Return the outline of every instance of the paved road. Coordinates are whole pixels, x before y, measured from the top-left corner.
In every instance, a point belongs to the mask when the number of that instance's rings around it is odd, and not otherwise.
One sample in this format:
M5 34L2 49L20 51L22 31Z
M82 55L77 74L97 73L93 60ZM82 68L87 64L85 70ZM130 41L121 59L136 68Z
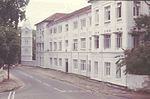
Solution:
M114 96L106 95L103 94L99 95L92 94L84 90L70 84L56 80L49 78L43 77L42 75L40 76L35 73L34 73L30 71L30 66L29 68L25 68L21 67L23 68L16 68L11 70L12 74L19 78L20 79L24 82L24 86L23 87L19 89L8 93L0 94L0 99L127 99L129 98L122 97L118 97Z

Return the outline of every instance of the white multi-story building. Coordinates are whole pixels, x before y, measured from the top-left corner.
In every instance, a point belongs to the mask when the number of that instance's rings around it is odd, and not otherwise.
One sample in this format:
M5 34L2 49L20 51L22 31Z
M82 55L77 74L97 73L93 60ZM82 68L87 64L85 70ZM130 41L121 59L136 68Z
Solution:
M32 31L29 20L25 20L25 21L21 29L21 64L25 64L29 62L32 62Z
M75 11L71 13L67 14L61 13L57 13L53 15L41 22L36 25L37 29L36 40L36 45L37 49L36 54L37 65L45 68L49 68L59 70L66 72L73 73L86 76L96 80L113 83L118 85L127 86L127 79L124 73L125 67L119 68L116 64L117 58L114 58L119 55L123 55L123 49L128 49L136 46L136 38L132 36L130 32L134 25L134 18L135 18L142 14L149 14L150 10L148 6L146 5L144 1L132 2L134 1L110 1L92 0L88 0L91 4L91 5Z

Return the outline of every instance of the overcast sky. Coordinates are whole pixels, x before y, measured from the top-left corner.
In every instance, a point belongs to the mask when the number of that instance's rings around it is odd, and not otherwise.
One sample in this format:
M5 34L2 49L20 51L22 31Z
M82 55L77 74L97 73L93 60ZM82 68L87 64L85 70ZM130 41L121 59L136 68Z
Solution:
M35 28L34 25L35 24L46 18L51 15L58 12L61 13L66 13L71 12L78 9L88 5L87 1L85 0L30 0L30 2L28 6L27 5L26 14L27 18L29 19L31 24L32 28Z

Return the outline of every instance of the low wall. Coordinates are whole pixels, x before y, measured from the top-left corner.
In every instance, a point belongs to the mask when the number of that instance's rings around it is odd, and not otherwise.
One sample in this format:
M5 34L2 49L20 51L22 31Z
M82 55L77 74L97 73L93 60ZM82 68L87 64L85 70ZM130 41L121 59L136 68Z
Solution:
M22 61L21 64L23 65L32 66L36 66L36 61L34 60L32 61Z
M6 72L2 69L0 69L0 82L2 82L5 78L6 76Z
M143 90L141 91L146 91L150 92L150 74L149 76L145 75L134 75L128 74L127 77L127 86L128 88L133 90L138 91Z

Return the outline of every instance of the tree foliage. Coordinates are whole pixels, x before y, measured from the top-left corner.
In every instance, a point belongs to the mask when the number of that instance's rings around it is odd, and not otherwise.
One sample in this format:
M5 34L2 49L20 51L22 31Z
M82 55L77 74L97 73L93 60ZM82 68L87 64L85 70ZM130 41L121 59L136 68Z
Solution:
M19 21L22 21L25 17L25 8L26 6L29 2L29 0L0 0L0 65L5 64L13 64L17 62L18 61L18 57L20 52L20 38L18 34L19 33L17 29Z
M29 2L29 0L0 0L0 25L5 26L10 26L17 29L17 28L19 21L19 20L23 20L25 17L25 7Z
M135 19L135 25L132 31L132 35L134 36L138 36L139 42L138 46L129 50L125 50L125 56L124 58L120 58L116 63L117 64L122 67L122 66L126 66L126 74L131 74L146 75L150 75L150 16L144 15L141 16Z

